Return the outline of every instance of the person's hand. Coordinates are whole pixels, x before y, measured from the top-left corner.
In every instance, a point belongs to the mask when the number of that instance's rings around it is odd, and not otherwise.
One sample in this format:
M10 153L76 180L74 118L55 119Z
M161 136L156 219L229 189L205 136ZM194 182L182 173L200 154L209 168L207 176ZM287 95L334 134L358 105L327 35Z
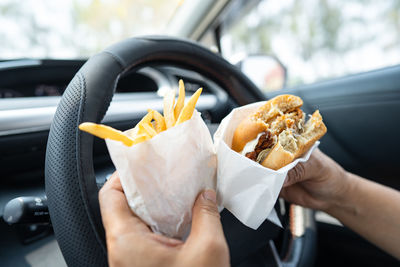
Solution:
M186 242L170 238L153 233L144 222L139 219L130 209L127 202L117 173L115 173L99 192L99 197L101 213L106 235L109 265L114 266L221 266L229 266L229 250L224 236L220 219L216 204L216 193L212 190L208 190L201 193L198 197L193 208L192 226L190 234Z
M338 202L340 202L342 197L349 186L349 178L347 172L338 164L318 149L316 149L311 155L309 160L306 162L297 164L295 168L288 173L285 183L281 192L281 197L290 202L296 204L306 207L325 211Z
M319 150L315 150L307 162L298 164L295 168L288 173L287 180L281 192L281 196L288 201L303 206L324 211L337 219L344 225L355 231L362 236L377 246L399 259L400 259L400 230L399 226L400 216L400 206L394 203L400 203L400 195L399 191L393 189L379 184L346 171L342 168L334 161Z

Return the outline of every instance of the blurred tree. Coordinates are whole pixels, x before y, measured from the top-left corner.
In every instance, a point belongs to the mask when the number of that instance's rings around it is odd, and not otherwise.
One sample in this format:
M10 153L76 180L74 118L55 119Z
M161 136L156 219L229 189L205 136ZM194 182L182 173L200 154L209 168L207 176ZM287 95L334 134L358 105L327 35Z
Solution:
M166 14L172 14L176 6L178 1L148 0L138 0L134 1L126 0L109 1L93 0L84 2L76 0L74 2L74 22L76 27L81 27L86 37L95 41L88 43L80 43L80 47L82 54L92 50L100 50L110 44L127 37L136 35L147 34L153 34L166 26L169 17L165 17Z
M335 74L352 73L344 61L345 56L363 47L374 46L383 51L398 49L400 40L400 0L389 0L384 2L368 0L290 0L286 1L270 0L261 0L259 5L244 17L235 21L228 29L231 40L231 54L246 52L247 54L256 53L274 54L280 58L285 58L286 54L280 44L285 40L290 48L287 52L296 57L293 61L300 62L304 65L309 61L308 67L314 69L314 76L320 76L319 79L328 78ZM340 71L337 64L331 64L322 71L318 59L324 57L328 60L341 61ZM288 82L289 86L304 83L303 77L298 75L292 71ZM393 35L387 40L377 42L377 37L383 36L382 28ZM289 66L289 71L294 70Z
M87 57L113 43L132 36L139 35L161 33L181 1L177 0L164 1L160 0L114 0L73 0L55 1L47 0L39 2L35 0L1 0L0 5L0 44L0 58L31 57L56 57L60 58L73 57Z

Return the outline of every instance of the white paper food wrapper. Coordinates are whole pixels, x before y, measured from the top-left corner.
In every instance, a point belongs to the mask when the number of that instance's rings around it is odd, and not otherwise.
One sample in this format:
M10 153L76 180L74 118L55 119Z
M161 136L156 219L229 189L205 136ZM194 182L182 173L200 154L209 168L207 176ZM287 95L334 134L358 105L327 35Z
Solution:
M281 227L281 224L273 207L278 197L287 174L297 163L307 161L311 153L319 145L319 141L302 157L282 168L276 171L265 167L249 159L230 149L234 131L242 120L252 113L266 102L259 102L235 109L222 121L214 136L214 140L218 159L217 176L217 188L218 204L227 209L238 219L247 226L253 229L257 229L267 218L274 223Z
M208 129L198 112L194 113L191 119L157 135L148 141L129 147L125 146L121 142L105 139L112 160L119 174L123 189L131 209L157 233L176 238L184 239L190 231L192 207L199 192L208 188L216 188L219 207L227 209L246 226L256 229L267 219L280 226L282 226L273 207L277 199L288 171L299 162L308 160L312 151L318 146L318 142L301 158L276 171L268 169L230 149L232 137L236 128L241 121L265 102L260 102L235 109L223 120L214 136L214 145Z
M215 189L216 184L215 180L217 161L210 133L199 113L195 111L191 119L157 135L148 141L129 147L119 142L106 139L106 143L113 162L119 174L122 186L130 207L133 211L151 227L153 231L170 237L183 238L190 232L192 206L197 196L202 190L209 188Z

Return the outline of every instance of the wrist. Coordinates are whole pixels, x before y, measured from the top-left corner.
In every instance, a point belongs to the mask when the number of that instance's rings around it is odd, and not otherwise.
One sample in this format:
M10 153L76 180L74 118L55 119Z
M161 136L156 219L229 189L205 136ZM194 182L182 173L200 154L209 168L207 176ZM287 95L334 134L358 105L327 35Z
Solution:
M334 195L331 200L325 212L333 216L339 212L343 212L343 211L355 213L355 208L352 203L352 199L354 188L357 187L357 178L353 174L342 169L340 177L336 177L338 181L338 187L334 193Z

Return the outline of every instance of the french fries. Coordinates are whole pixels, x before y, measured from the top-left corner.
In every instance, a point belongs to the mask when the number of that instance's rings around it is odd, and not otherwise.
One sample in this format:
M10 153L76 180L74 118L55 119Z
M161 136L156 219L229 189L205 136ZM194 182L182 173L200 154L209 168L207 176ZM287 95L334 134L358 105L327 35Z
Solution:
M155 129L154 129L152 124L150 123L142 123L144 124L140 124L139 127L143 127L144 132L151 137L153 137L158 134L157 133Z
M179 124L191 118L195 108L195 106L202 91L202 88L199 88L191 97L187 103L186 103L181 112L177 120L176 124Z
M139 134L137 135L136 135L134 140L132 144L131 145L131 146L145 141L151 138L149 138L149 137L143 134Z
M179 116L183 107L184 107L185 95L185 89L184 84L182 80L179 80L179 95L176 106L175 105L174 114L175 118L177 119Z
M166 128L168 129L174 126L175 124L174 106L175 102L175 92L174 90L170 90L165 94L163 103L164 105L163 109L164 113L165 122L166 124Z
M153 113L153 117L155 124L155 129L157 133L159 133L165 130L166 130L166 125L164 117L158 112L154 110L149 109L148 112L152 111Z
M116 141L120 141L126 145L129 146L133 145L134 141L133 139L127 136L120 131L113 128L105 125L92 123L88 122L86 122L79 125L79 129L83 131L87 132L103 139L108 138Z
M127 131L122 132L111 127L105 125L86 122L79 125L79 129L103 139L109 139L122 142L125 146L131 146L143 142L152 138L163 131L190 119L192 116L197 102L202 91L202 88L198 89L191 97L185 105L185 89L183 81L179 80L179 95L175 106L175 91L173 90L167 92L164 97L163 104L163 110L164 116L155 110L149 109L147 114L139 121L135 127Z
M149 113L145 115L138 124L139 125L145 123L150 123L152 120L154 116L154 112L155 111L151 110L147 112Z

